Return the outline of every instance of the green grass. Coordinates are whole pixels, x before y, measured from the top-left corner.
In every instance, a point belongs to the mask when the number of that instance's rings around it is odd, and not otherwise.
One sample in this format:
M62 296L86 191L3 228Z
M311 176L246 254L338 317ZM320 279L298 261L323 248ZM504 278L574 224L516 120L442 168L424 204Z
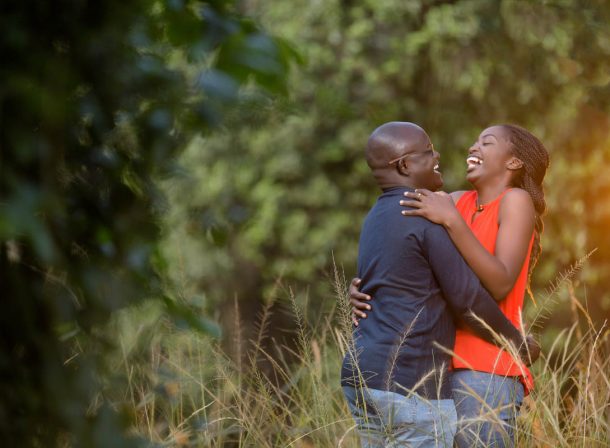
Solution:
M350 327L344 279L336 276L337 305L323 316L317 315L314 323L308 321L302 309L290 293L297 334L296 347L277 347L267 334L271 305L259 317L258 329L247 342L237 331L232 343L223 347L215 340L191 331L177 329L165 321L159 309L152 305L123 313L114 324L120 341L121 353L114 360L115 370L127 372L129 382L106 396L118 406L128 406L135 420L133 431L163 446L228 447L358 447L358 438L340 388L339 375L341 361L350 341ZM580 321L562 330L532 368L537 387L525 400L518 423L516 438L518 447L610 447L610 389L609 332L607 327L597 328L569 287L569 279L565 279ZM566 285L556 285L545 300ZM240 326L241 318L236 309L236 326ZM269 375L271 364L274 374Z

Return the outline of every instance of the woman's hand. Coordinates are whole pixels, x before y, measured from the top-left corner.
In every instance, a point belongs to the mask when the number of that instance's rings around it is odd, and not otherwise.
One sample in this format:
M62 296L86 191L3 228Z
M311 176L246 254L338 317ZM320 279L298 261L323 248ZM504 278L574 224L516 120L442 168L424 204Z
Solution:
M400 205L414 208L407 210L403 210L402 214L406 216L422 216L433 222L440 224L447 228L456 219L462 219L459 214L450 195L444 192L434 192L424 189L416 189L415 192L405 192L404 196L412 200L401 200Z
M350 303L352 306L352 321L355 326L358 326L358 319L367 317L366 313L361 310L371 310L371 306L366 302L371 300L370 296L360 292L358 288L362 280L358 278L353 278L350 284L349 291L350 299Z

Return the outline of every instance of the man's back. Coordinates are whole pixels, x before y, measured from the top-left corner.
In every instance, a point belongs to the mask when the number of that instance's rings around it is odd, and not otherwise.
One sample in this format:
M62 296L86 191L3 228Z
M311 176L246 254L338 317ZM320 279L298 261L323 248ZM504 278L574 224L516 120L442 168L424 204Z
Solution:
M434 371L416 392L422 396L432 398L451 398L449 386L443 379L450 357L432 342L452 349L455 335L453 317L448 309L429 262L430 255L425 238L434 237L442 228L422 218L405 218L400 214L401 208L399 202L407 188L398 187L386 190L380 197L365 219L361 233L358 262L358 274L362 279L363 291L375 298L375 311L357 327L354 333L355 346L358 369L353 369L353 356L348 353L344 361L342 372L342 384L360 386L406 394L426 375ZM426 234L432 228L431 236Z

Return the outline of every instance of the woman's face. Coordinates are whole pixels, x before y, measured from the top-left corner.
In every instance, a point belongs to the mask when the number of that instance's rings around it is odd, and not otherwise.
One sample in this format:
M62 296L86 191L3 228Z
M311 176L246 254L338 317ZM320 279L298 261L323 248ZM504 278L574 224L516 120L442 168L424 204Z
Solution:
M467 165L467 180L474 185L481 182L505 181L507 175L511 175L507 165L513 156L512 151L512 143L509 141L508 134L502 126L493 126L484 130L479 136L477 140L470 148L468 152Z

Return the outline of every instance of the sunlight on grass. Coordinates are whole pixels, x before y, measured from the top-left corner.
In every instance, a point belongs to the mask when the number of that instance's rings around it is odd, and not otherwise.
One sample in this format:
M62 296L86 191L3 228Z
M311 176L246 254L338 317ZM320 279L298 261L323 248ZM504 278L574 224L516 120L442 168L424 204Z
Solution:
M131 407L136 424L133 431L163 446L229 447L358 447L357 433L341 391L339 376L342 358L352 343L346 281L340 272L335 270L336 305L324 316L317 315L315 325L308 321L303 308L288 289L297 335L296 347L279 346L267 333L272 303L266 305L259 317L255 337L247 341L238 332L232 344L224 346L211 338L190 331L178 330L163 320L161 312L153 306L124 313L114 323L120 339L121 353L115 358L115 368L126 370L129 380L120 394L116 390L110 397L117 405ZM525 399L517 425L516 439L518 447L602 447L610 445L610 390L609 331L606 325L596 329L584 306L577 306L579 320L560 333L533 367L536 389ZM236 323L241 323L239 309L236 304ZM570 288L572 300L579 302Z

